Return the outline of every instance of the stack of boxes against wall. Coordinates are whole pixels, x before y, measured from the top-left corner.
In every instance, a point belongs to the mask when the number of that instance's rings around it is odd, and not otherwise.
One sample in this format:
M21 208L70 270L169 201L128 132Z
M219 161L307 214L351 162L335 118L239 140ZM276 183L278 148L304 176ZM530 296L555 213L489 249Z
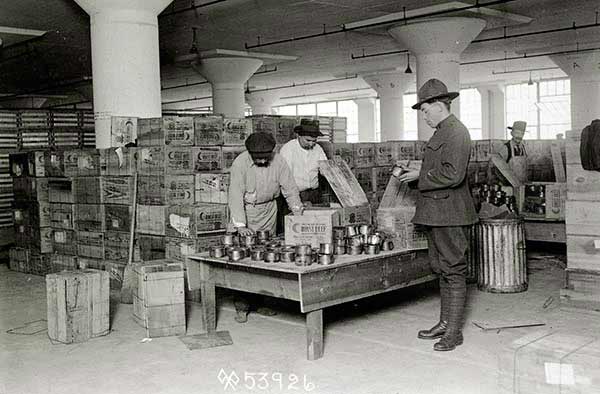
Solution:
M566 166L567 184L566 211L567 263L567 278L566 289L561 289L561 300L568 305L589 309L600 310L600 172L583 170L580 152L581 130L568 131L566 141Z

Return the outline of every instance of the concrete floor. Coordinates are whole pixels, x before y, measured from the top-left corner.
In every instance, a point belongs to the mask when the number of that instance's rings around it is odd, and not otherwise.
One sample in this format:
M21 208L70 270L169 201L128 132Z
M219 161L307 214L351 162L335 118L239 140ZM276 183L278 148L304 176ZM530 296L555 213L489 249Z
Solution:
M135 324L131 316L132 305L115 304L111 335L74 345L51 344L45 331L34 335L9 335L8 330L46 317L45 285L44 278L9 271L6 265L0 264L0 394L42 393L73 394L100 393L104 394L121 393L302 393L339 394L366 393L389 394L398 393L507 393L513 390L503 384L510 372L505 361L511 357L509 345L516 339L539 330L551 330L584 335L595 334L600 323L600 315L560 308L559 291L564 281L564 262L538 253L529 262L529 291L517 294L491 294L478 291L475 285L470 285L468 315L464 330L465 344L451 352L444 353L432 351L433 342L417 340L416 331L433 325L438 315L439 299L435 285L427 284L328 309L325 313L325 354L321 360L307 362L305 354L305 331L303 317L294 303L277 304L278 315L269 318L252 313L247 324L236 324L229 295L220 291L218 330L229 330L234 342L233 346L191 351L176 337L158 338L143 342L144 330ZM483 332L473 322L505 322L542 321L547 326ZM188 334L200 333L199 306L192 303L189 309ZM219 379L219 371L232 378L234 372L240 379L238 383ZM554 301L543 308L550 296ZM295 376L299 377L297 385L292 384Z

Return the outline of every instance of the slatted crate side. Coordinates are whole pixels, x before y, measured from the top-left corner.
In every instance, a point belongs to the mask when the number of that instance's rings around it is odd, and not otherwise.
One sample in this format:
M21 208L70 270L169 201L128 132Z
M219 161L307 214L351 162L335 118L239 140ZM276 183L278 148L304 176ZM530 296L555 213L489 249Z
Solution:
M28 110L19 113L20 122L19 127L23 129L35 128L40 129L49 129L51 126L51 117L50 112L41 110L39 111Z
M13 187L12 179L9 173L8 153L0 152L0 227L9 227L13 225L12 214L12 204L14 200Z
M48 128L28 128L20 130L21 138L21 143L22 149L26 150L37 149L47 149L51 144L51 140L49 130Z
M0 129L15 129L18 127L17 120L17 114L13 111L0 111Z
M52 127L57 128L61 128L65 127L70 128L76 128L80 126L80 113L77 111L52 111L50 114L50 118Z
M81 130L82 136L82 148L95 148L96 146L96 139L95 130L93 129L84 128Z
M60 149L60 148L79 147L80 145L80 137L79 133L80 129L76 128L56 128L56 127L52 129L53 146Z
M77 255L83 257L95 258L99 259L103 259L105 254L104 233L100 232L92 231L76 231L77 247Z
M95 124L94 113L91 111L83 111L81 112L80 113L80 125L85 129L90 129L93 131Z
M3 149L10 150L16 150L18 147L18 134L19 134L17 129L2 129L0 126L0 149L5 150Z

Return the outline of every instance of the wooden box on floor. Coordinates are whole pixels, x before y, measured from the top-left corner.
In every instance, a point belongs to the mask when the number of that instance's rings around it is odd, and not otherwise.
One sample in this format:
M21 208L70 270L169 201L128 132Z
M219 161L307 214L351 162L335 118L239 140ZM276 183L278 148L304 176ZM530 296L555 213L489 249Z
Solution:
M133 310L133 316L136 322L146 328L146 337L157 337L179 335L184 335L186 331L184 284L184 270L183 263L166 260L156 260L143 263L136 263L133 268L136 278L134 291Z
M51 340L63 343L71 343L84 342L92 338L109 334L109 276L107 272L89 269L73 271L67 271L46 275L48 336Z

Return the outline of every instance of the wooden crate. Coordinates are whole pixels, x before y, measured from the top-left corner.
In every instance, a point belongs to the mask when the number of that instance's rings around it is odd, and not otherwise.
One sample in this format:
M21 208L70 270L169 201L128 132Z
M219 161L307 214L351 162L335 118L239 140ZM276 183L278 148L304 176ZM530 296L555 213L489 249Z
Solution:
M250 119L240 118L229 118L225 117L223 120L223 144L232 146L235 145L244 145L246 139L252 132L252 123Z
M201 203L196 203L194 207L193 228L196 235L201 235L209 233L220 232L226 230L229 219L229 215L228 206L225 204Z
M355 168L370 168L375 166L375 147L373 143L354 143L353 146L353 160Z
M60 272L66 270L74 270L78 268L78 264L77 257L75 256L54 253L48 255L49 262L50 268L50 272L55 273Z
M553 183L531 182L521 186L518 194L519 212L522 216L529 218L564 219L565 217L566 184L562 183ZM543 190L543 197L536 192L538 190Z
M192 147L180 146L169 146L165 148L165 173L172 175L185 175L194 173L194 163L195 159Z
M567 200L565 204L566 218L565 217L567 234L574 235L591 235L596 234L600 239L600 201L571 201Z
M45 161L46 175L49 177L65 177L63 151L45 151Z
M71 181L67 179L61 180L54 179L48 181L48 201L52 203L74 203Z
M156 143L153 145L185 146L190 146L194 145L194 118L191 116L162 116L162 139L155 139Z
M59 229L52 229L52 248L55 253L63 254L68 255L77 255L77 246L75 234L75 231L71 230Z
M325 177L335 193L342 206L346 207L363 205L368 204L367 197L346 162L339 160L335 160L319 161L319 167L321 174Z
M103 176L99 178L100 182L100 203L105 204L114 204L131 205L133 202L133 198L134 178L130 176Z
M162 118L158 117L159 118L138 118L138 131L137 146L144 146L167 145L168 143L165 137L162 126Z
M136 148L108 148L108 149L99 149L100 157L100 175L127 176L133 175L136 171Z
M123 279L126 262L118 261L113 261L101 259L86 258L78 257L79 269L91 269L105 271L109 276L109 283L110 289L119 290L122 288Z
M194 197L194 175L167 175L163 176L138 176L138 203L145 205L159 205L182 204L193 204L195 200Z
M21 177L26 177L30 176L29 171L29 158L27 152L13 152L9 154L9 173L12 178Z
M392 168L390 165L385 167L376 167L372 168L372 187L373 185L372 192L384 192L389 182L391 176Z
M371 206L367 204L359 206L349 207L339 207L339 203L336 208L333 203L330 209L335 210L336 214L334 217L334 226L342 226L358 224L372 224L372 219Z
M101 165L100 154L97 149L78 149L74 150L64 150L64 158L65 176L70 177L78 177L99 176L101 171Z
M365 193L370 193L374 191L373 178L373 173L372 168L353 168L352 171L361 188L362 188Z
M105 252L104 259L125 262L125 264L128 260L128 254L129 246L130 234L125 232L109 231L104 232L104 238Z
M165 154L166 147L162 146L151 146L147 147L135 148L136 165L137 173L141 175L164 175L166 163Z
M131 229L131 224L133 216L132 211L132 207L127 205L106 204L104 207L104 212L105 216L104 221L105 227L105 231L112 231L125 232L129 233Z
M587 171L582 168L580 164L567 164L567 200L588 201L600 201L600 172L594 171Z
M580 235L567 233L567 259L569 268L600 271L600 235Z
M229 174L207 173L195 175L195 202L218 203L226 204L228 200L229 181L230 177Z
M138 120L137 117L113 116L111 118L111 147L123 147L130 143L135 143L137 138L137 124Z
M220 171L223 167L223 155L222 148L217 146L205 146L201 147L194 147L193 150L194 172L215 171Z
M194 123L195 145L223 145L223 136L224 122L222 116L214 115L210 116L194 116Z
M396 161L401 160L416 160L417 154L417 143L414 141L389 141L381 144L391 147L391 161L386 164L377 164L380 165L393 165Z
M333 228L337 215L334 209L306 209L302 216L285 215L285 245L309 244L313 247L318 247L322 243L331 243L333 238Z
M9 269L13 271L20 272L25 272L28 265L30 252L28 248L17 247L13 247L9 249Z
M100 232L105 231L105 206L101 204L74 204L75 229L79 231L91 231Z
M165 258L166 242L166 237L161 236L138 234L136 237L136 241L134 245L134 261L147 261L163 259Z
M101 183L101 177L76 177L72 178L72 188L73 200L75 204L100 204L102 200Z
M29 151L28 154L28 167L29 165L28 172L29 176L36 177L45 177L49 175L46 169L46 157L44 151Z
M61 229L74 230L74 204L56 203L49 203L50 217L50 226L54 228Z
M340 157L344 161L345 161L350 168L354 168L354 162L353 145L355 144L349 143L334 143L334 155Z
M195 225L194 227L195 211L194 206L190 205L170 205L167 207L165 229L165 235L169 237L191 238L195 237Z
M136 276L136 286L134 290L133 315L135 321L146 329L146 337L157 337L179 335L184 335L186 331L184 283L184 268L182 263L165 260L160 260L143 263L136 263L133 268Z
M165 236L166 212L167 206L138 205L136 211L136 233L143 234L156 235Z
M47 299L47 317L48 335L51 340L63 343L73 343L84 342L92 338L106 335L110 332L109 317L109 276L107 272L89 269L84 270L68 271L47 275L46 279Z
M104 236L104 232L84 231L76 231L77 249L77 255L81 257L86 257L98 259L103 259L105 255Z

